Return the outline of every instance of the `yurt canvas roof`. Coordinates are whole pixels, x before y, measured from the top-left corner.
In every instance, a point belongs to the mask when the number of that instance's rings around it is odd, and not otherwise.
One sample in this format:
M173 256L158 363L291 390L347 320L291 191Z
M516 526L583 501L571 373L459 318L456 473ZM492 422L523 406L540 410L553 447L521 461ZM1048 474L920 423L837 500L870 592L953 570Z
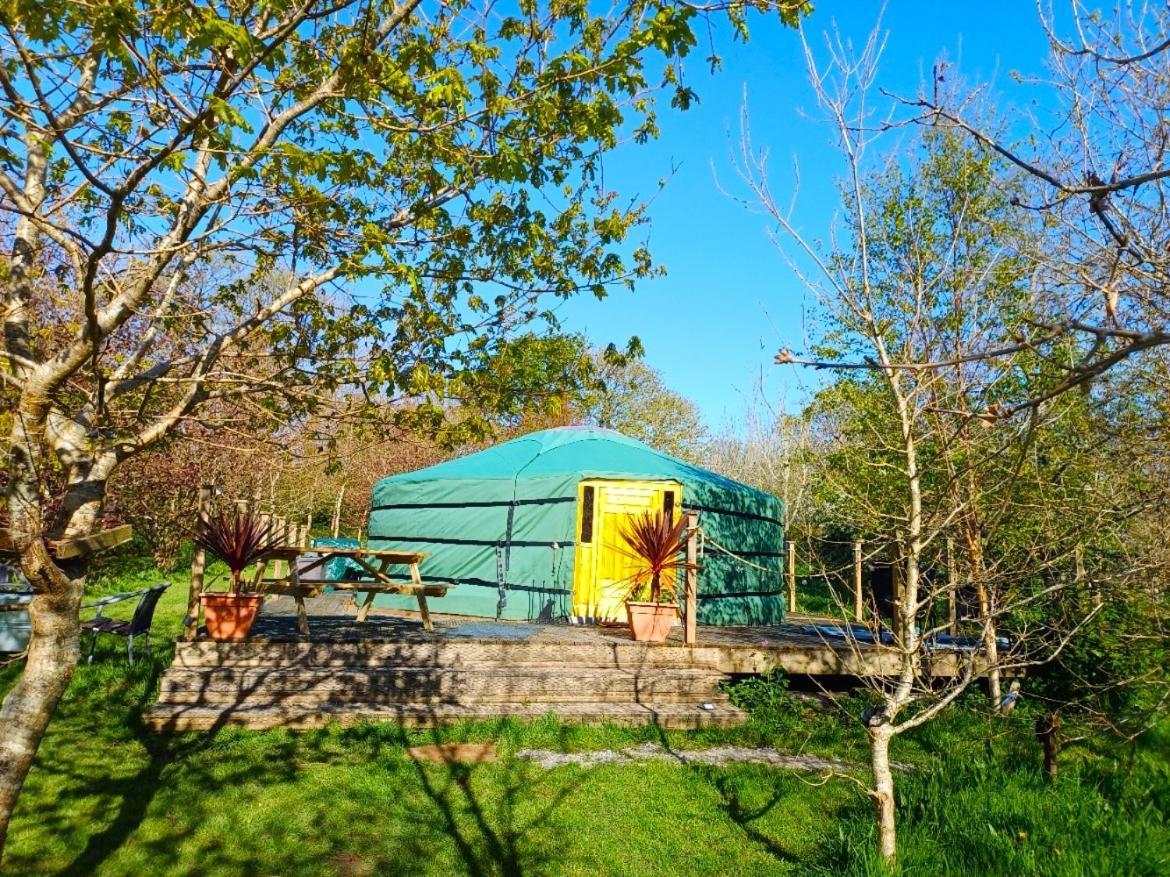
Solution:
M375 486L373 506L378 507L380 495L404 485L433 485L437 491L445 488L444 481L484 481L487 489L507 494L507 487L489 482L515 483L517 495L532 491L521 486L522 482L545 482L547 487L567 483L574 485L584 478L631 478L678 481L688 486L747 494L761 502L772 504L779 502L772 496L715 473L674 458L613 430L596 427L559 427L529 434L471 454L429 467L383 479Z

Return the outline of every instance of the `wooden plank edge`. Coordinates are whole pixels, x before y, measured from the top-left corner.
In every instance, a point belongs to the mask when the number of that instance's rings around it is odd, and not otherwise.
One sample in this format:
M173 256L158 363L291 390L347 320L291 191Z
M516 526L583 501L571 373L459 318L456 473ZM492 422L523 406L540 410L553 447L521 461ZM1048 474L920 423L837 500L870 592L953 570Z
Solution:
M68 559L116 547L130 541L133 535L132 526L128 524L106 530L100 531L89 536L68 540L50 541L49 546L55 557L59 559Z
M692 713L669 710L660 712L654 705L643 705L643 710L626 712L604 709L613 704L598 704L598 713L590 715L558 713L554 705L542 711L509 710L505 707L475 715L460 714L443 715L438 711L348 709L328 710L312 709L272 710L225 707L193 707L160 703L144 712L142 720L147 729L158 734L199 732L234 727L256 730L283 729L293 731L310 730L333 726L344 727L363 724L388 724L408 728L430 728L471 720L491 721L510 718L521 722L537 720L548 714L556 715L563 724L575 726L613 724L629 727L656 726L665 729L695 730L707 727L733 727L746 723L748 714L733 707L721 707L712 712L697 710Z
M58 559L69 559L116 547L130 541L133 536L132 526L127 524L94 533L88 536L65 540L48 540L47 544L51 554ZM7 532L0 530L0 556L15 556L17 552L11 538Z

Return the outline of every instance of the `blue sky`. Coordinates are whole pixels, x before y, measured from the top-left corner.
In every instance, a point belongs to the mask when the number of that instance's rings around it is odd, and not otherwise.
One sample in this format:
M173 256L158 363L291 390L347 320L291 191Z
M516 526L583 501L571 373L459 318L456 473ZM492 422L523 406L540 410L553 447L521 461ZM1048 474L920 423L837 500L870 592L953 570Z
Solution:
M779 347L802 348L804 289L767 238L765 216L744 208L719 190L715 175L729 187L735 180L728 149L738 143L738 115L746 87L755 145L769 149L775 195L788 197L793 158L800 164L800 183L795 214L798 225L813 238L825 236L836 210L835 179L841 169L826 126L804 116L816 114L797 34L757 15L749 44L733 43L726 29L715 34L715 46L725 65L712 76L702 60L709 52L702 44L688 62L688 77L702 101L686 113L663 111L661 138L648 146L625 146L607 160L607 182L624 192L652 194L660 177L670 181L650 206L649 243L656 260L667 268L667 277L640 283L635 292L615 291L605 301L575 298L558 309L566 330L583 331L594 343L621 342L637 334L645 345L647 362L662 372L668 385L694 400L711 428L736 427L746 396L763 373L770 394L794 398L818 380L813 375L781 370L769 363ZM971 82L989 81L1008 101L1020 99L1008 73L1041 74L1047 46L1033 3L1000 1L976 4L891 0L881 22L889 35L878 84L899 94L913 96L937 59L945 56ZM834 23L857 42L863 41L877 20L879 5L859 2L821 2L805 26L811 42Z

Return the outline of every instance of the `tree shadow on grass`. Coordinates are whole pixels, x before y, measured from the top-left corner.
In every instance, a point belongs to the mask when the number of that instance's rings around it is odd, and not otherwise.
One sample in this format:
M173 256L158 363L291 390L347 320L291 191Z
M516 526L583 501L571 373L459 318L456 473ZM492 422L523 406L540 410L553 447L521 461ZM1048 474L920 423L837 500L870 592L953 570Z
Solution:
M135 715L124 738L146 748L147 759L136 769L120 776L104 769L102 749L86 753L78 762L63 758L65 748L37 769L55 776L72 800L106 802L110 813L100 815L101 828L86 836L83 848L57 873L80 876L97 872L129 843L139 848L128 861L145 858L156 873L176 872L277 873L308 870L357 874L392 873L401 875L439 873L453 860L459 863L453 870L472 875L541 875L562 871L563 846L549 826L583 779L580 775L549 771L509 756L490 764L428 763L403 759L403 750L423 741L438 743L468 737L504 740L512 730L507 722L440 728L420 734L386 722L300 732L222 732L222 727L196 734L163 737L148 730ZM337 762L370 773L384 771L389 785L365 802L362 789L342 785L321 789L320 808L299 821L275 842L257 833L222 839L191 834L208 820L247 806L223 793L238 786L260 796L286 793L289 786L300 786L300 800L314 778L303 773L308 764L328 767ZM86 735L94 724L121 718L93 714L78 703L68 733L73 739ZM76 832L77 813L66 807L45 807L49 831ZM339 793L346 796L346 815L361 825L350 831L330 817L328 801ZM36 862L25 862L24 868L37 871Z
M721 800L720 806L731 822L750 840L757 844L778 861L788 863L798 863L800 859L782 845L757 827L756 822L766 816L787 796L779 784L775 786L766 803L757 807L748 806L742 798L736 783L726 768L709 765L699 765L691 763L688 768L700 774L719 792ZM655 723L653 727L660 746L669 754L676 755L678 751L674 747L666 730ZM687 764L680 756L679 765Z
M450 758L433 763L407 757L408 764L430 809L417 810L398 829L400 860L395 863L395 873L408 873L412 867L420 873L434 870L424 863L434 863L436 834L450 841L461 865L459 871L476 877L555 874L563 870L563 844L556 842L557 832L548 830L563 806L584 781L582 776L566 777L565 772L552 772L505 754L497 761L469 763ZM436 727L424 732L411 732L403 728L387 729L346 729L344 738L351 740L374 733L406 749L427 740L437 747L454 742L464 742L468 736L503 742L515 727L507 720L461 726Z
M113 818L103 830L89 836L85 846L71 862L60 873L69 877L81 877L94 873L107 858L120 848L140 825L163 782L163 774L168 767L207 748L211 740L191 738L184 740L144 741L150 753L147 763L131 776L116 780L103 780L99 782L101 794L115 798L119 802Z
M36 819L42 828L63 837L76 833L87 809L97 810L91 802L108 802L110 812L96 818L104 827L86 837L84 846L58 873L69 875L93 874L136 833L160 792L172 781L167 769L181 767L183 784L194 793L184 804L190 811L183 816L190 825L214 811L217 792L234 782L279 781L294 773L291 740L282 747L266 747L272 755L257 769L254 759L244 759L233 767L230 757L201 765L199 755L221 744L222 723L203 733L174 736L155 734L144 725L141 715L153 699L162 672L171 662L171 649L163 648L131 669L103 660L80 672L50 728L49 746L43 746L34 768L59 795L52 805L36 807ZM121 775L110 767L120 748L129 745L145 750L146 760L134 771ZM151 844L155 854L173 866L178 866L176 836ZM46 867L35 861L33 870L39 873Z
M72 877L82 877L93 873L132 836L142 823L159 792L167 787L166 773L169 767L182 765L185 782L193 784L200 794L198 799L188 801L190 808L206 813L217 792L227 782L261 779L251 764L242 766L226 778L197 766L198 756L217 745L219 735L226 723L222 721L206 732L174 736L156 734L146 727L140 716L153 700L161 675L171 661L170 648L145 663L146 671L139 694L124 716L118 716L116 712L90 708L83 711L90 722L123 718L129 727L131 737L148 752L147 761L136 771L126 777L112 778L100 772L98 776L81 768L75 770L69 765L41 765L40 769L58 774L76 783L77 793L112 799L117 802L113 816L103 829L89 836L84 847L60 873ZM267 759L263 772L269 780L278 780L281 773L287 777L291 759ZM93 702L102 700L100 691L88 699ZM167 850L173 858L174 846Z
M781 862L794 863L798 862L798 858L777 841L759 829L755 823L770 812L787 796L778 789L774 789L767 802L762 806L750 807L745 804L734 784L726 774L717 774L712 779L712 784L720 794L722 801L721 806L728 817L740 830L745 836L767 851L771 856Z
M506 740L517 736L514 722L478 723L414 733L390 722L301 732L224 730L225 721L205 732L171 735L153 733L141 720L171 659L171 649L159 648L152 660L127 669L121 656L101 647L97 664L80 669L36 764L35 792L27 798L21 815L30 839L8 864L30 873L90 874L103 869L149 868L152 873L215 872L248 874L327 871L404 874L441 873L444 866L474 875L535 875L563 871L564 845L554 828L561 810L586 777L576 772L550 771L508 756L493 764L427 763L403 760L403 750L416 743L472 737ZM438 680L418 679L415 683L440 703L444 694ZM238 818L249 827L228 838L220 828ZM262 672L239 696L241 703L265 684ZM215 692L201 688L187 690L194 706ZM33 838L51 839L57 855L45 855ZM287 804L300 809L282 824L280 808ZM567 743L568 728L558 728L562 743Z

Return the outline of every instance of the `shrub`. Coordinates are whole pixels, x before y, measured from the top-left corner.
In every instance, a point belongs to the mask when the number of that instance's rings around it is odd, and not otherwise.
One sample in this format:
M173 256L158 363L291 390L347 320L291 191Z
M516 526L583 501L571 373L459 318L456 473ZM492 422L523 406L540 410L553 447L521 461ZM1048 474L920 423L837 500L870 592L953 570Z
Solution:
M774 670L766 674L748 677L726 684L725 689L733 704L751 714L753 720L768 729L780 729L790 726L803 715L803 708L789 692L789 679L782 670Z

